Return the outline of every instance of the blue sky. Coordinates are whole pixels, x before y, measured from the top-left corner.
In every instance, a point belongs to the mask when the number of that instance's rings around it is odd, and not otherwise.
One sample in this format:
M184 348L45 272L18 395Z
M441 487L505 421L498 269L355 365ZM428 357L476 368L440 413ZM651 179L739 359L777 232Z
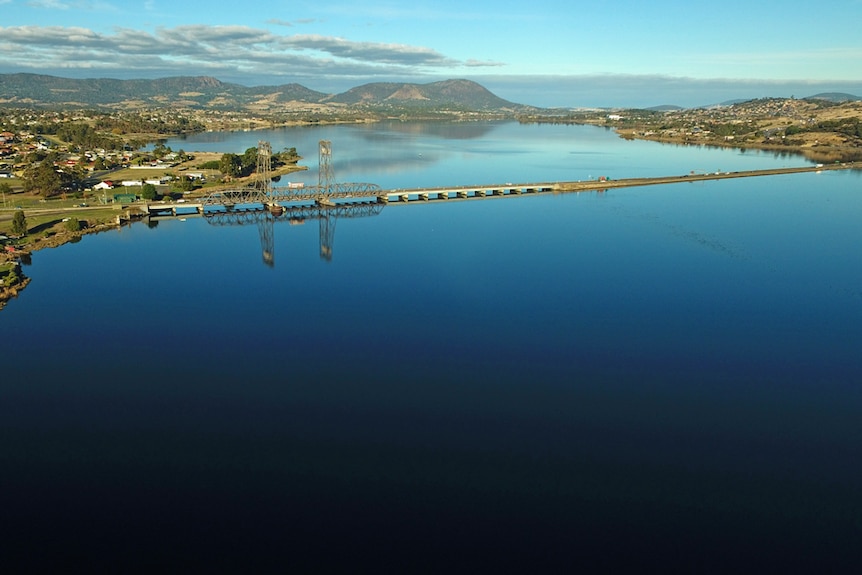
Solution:
M223 2L191 0L0 0L0 73L30 72L80 78L149 78L184 75L203 75L247 85L275 85L295 82L322 92L339 92L370 81L424 82L463 77L479 82L499 96L515 102L539 106L593 107L713 104L728 99L773 96L803 97L830 90L862 94L862 0L836 0L825 5L799 0L772 1L728 0L721 3L688 3L665 0L592 0L474 1L335 0L306 3L282 0Z

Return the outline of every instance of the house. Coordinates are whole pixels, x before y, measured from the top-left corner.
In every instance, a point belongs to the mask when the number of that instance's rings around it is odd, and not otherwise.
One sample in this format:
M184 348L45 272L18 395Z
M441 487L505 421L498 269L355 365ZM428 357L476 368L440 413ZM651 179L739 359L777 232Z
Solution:
M93 186L94 191L95 190L104 190L113 189L114 185L112 181L103 181Z

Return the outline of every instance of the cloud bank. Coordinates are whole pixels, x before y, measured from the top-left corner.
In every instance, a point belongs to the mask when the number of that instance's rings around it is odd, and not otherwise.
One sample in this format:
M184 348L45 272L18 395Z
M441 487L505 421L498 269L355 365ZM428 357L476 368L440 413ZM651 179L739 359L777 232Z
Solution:
M126 77L131 70L138 76L208 74L234 77L244 75L250 78L277 77L308 77L344 75L353 77L403 73L416 74L439 72L443 69L477 66L475 62L461 62L429 48L395 44L350 41L341 38L316 35L277 35L266 30L243 26L184 25L172 28L158 28L154 33L118 27L112 34L103 34L81 27L51 27L29 26L0 27L0 68L24 71L65 70L78 76L83 72Z
M335 93L369 82L426 82L455 78L474 79L502 98L518 103L544 107L649 107L666 104L689 107L714 104L733 99L767 97L805 97L821 92L834 91L862 95L862 82L784 81L685 78L656 75L619 75L537 76L500 74L505 62L453 58L431 48L399 44L353 41L338 37L309 34L278 34L264 29L239 25L186 25L169 28L161 27L152 32L117 27L110 33L100 33L84 27L50 26L0 26L0 73L30 72L77 78L105 77L127 79L206 75L245 85L276 85L296 82L319 91ZM304 22L269 21L285 31Z

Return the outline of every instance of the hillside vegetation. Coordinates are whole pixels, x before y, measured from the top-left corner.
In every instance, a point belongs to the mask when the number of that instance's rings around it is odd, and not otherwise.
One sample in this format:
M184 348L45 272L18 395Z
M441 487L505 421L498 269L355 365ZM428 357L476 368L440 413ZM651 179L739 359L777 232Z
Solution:
M419 111L511 113L531 108L499 98L477 83L467 80L449 80L424 84L398 83L373 83L357 87L340 94L328 94L312 90L298 84L250 87L224 82L211 77L178 77L150 80L72 79L43 75L21 74L0 74L0 105L8 107L27 107L45 109L92 108L106 110L125 110L155 108L226 111L242 111L252 113L321 115L380 112L415 112Z

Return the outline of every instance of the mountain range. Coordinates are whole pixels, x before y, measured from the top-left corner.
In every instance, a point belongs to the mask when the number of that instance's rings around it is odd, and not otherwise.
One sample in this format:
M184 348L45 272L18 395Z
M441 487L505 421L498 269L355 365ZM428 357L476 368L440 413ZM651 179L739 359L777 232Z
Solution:
M82 109L124 110L162 108L181 108L203 110L236 111L264 114L307 114L311 112L318 114L381 113L466 113L517 114L542 110L536 107L513 103L497 96L476 82L463 79L453 79L423 84L389 82L367 83L337 94L331 94L313 90L296 83L271 86L248 86L224 82L210 76L183 76L154 79L75 79L28 73L0 74L0 106L52 109ZM839 103L862 100L859 96L845 93L830 92L817 94L803 99ZM649 108L656 111L680 110L681 106L668 105ZM725 106L746 100L730 100L716 106Z
M403 83L372 83L359 86L338 94L323 93L295 83L273 86L250 87L221 81L208 76L129 80L107 79L73 79L37 74L0 74L0 105L9 107L126 109L164 107L223 110L275 111L288 108L315 109L324 108L339 109L401 109L425 111L441 110L510 113L533 109L498 97L476 82L459 79L446 80L425 84Z

